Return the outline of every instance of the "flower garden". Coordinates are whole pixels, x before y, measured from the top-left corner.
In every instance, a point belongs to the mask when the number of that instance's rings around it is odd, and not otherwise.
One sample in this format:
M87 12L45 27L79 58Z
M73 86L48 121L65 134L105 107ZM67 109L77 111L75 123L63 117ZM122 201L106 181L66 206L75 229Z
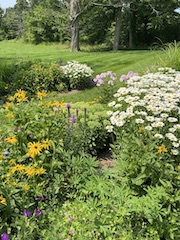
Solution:
M75 62L69 62L64 67L57 64L46 65L42 64L28 64L18 67L14 74L15 81L8 85L11 96L6 93L7 97L5 104L1 106L0 111L1 124L0 129L0 176L1 180L0 193L0 230L1 240L36 240L41 239L46 240L72 239L76 240L93 239L149 240L180 239L180 192L179 188L180 176L180 72L170 68L158 68L153 72L146 73L140 77L137 72L129 72L118 80L116 74L110 71L100 74L93 78L93 70L86 65ZM75 89L84 89L88 87L99 87L100 94L98 98L91 102L79 102L75 103L52 100L48 101L48 92ZM109 168L100 166L98 155L110 149L115 167Z

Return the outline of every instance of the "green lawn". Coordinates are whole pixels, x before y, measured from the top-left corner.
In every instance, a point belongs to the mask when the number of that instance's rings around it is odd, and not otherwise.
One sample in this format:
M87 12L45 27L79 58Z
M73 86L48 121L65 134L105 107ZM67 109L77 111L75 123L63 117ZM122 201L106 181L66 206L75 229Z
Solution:
M95 51L93 52L90 47L88 49L82 47L82 51L78 52L71 52L68 45L56 44L43 44L37 45L27 44L16 41L0 41L0 59L4 61L16 61L24 59L25 60L31 60L40 59L44 61L57 61L62 60L64 64L68 61L76 60L82 63L85 63L92 68L95 72L95 74L110 70L114 72L119 76L122 74L125 74L130 70L143 72L148 66L154 65L157 61L159 55L162 56L163 52L159 51L144 50L118 51L101 51L99 52Z
M68 45L64 45L56 43L35 45L23 43L20 41L11 40L9 41L0 41L0 63L1 65L10 63L22 60L40 60L49 62L53 61L57 62L61 59L64 65L68 61L76 60L81 63L85 63L89 66L94 70L94 76L99 73L107 71L111 71L117 74L118 80L121 75L126 74L131 70L140 74L143 74L148 67L155 65L159 59L159 56L163 56L164 52L162 51L141 50L111 51L93 51L93 47L82 47L80 52L71 52ZM97 89L93 87L93 89L82 91L79 93L74 95L59 97L55 96L60 100L75 102L80 101L91 101L100 94Z

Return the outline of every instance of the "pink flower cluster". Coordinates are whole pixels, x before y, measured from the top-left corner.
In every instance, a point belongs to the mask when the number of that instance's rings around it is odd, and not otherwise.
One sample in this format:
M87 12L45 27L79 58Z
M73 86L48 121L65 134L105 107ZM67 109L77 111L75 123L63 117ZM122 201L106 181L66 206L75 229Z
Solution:
M107 71L107 72L102 73L96 76L93 80L98 87L106 83L106 81L108 81L107 83L110 85L114 85L114 81L115 81L117 77L116 78L116 74L111 71Z
M129 71L127 75L125 75L123 74L120 78L120 82L121 82L130 78L134 76L138 76L138 73L131 71Z

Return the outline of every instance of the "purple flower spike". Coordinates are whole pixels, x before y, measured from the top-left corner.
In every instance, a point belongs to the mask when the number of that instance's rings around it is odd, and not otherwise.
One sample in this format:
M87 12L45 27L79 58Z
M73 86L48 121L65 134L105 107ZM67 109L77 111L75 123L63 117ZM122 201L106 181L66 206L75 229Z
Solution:
M41 215L42 214L41 210L37 209L36 208L35 214L37 215Z
M40 201L44 200L44 197L39 195L35 197L37 198L36 199Z
M9 238L7 233L3 233L1 236L1 240L8 240Z
M68 109L71 107L70 103L67 103L66 106Z
M6 156L7 156L11 153L9 151L5 151L4 154Z
M70 121L71 122L71 126L72 128L75 122L75 114L72 114Z
M31 213L27 210L24 210L23 215L27 217L29 217Z

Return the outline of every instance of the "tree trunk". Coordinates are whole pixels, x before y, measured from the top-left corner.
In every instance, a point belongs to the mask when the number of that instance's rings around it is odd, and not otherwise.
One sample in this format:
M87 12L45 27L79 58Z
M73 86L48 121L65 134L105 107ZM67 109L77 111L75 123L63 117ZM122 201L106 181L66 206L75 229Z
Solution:
M116 10L116 16L115 21L116 23L114 37L114 41L113 50L118 50L119 48L120 42L120 38L121 22L121 15L122 11L121 13L122 8L120 7L119 6Z
M136 18L135 13L132 6L130 6L130 15L129 13L130 18L129 33L129 49L133 49L135 47L136 37Z
M80 12L79 4L79 0L71 0L70 3L70 13L71 29L71 51L80 51L79 40L79 10Z

